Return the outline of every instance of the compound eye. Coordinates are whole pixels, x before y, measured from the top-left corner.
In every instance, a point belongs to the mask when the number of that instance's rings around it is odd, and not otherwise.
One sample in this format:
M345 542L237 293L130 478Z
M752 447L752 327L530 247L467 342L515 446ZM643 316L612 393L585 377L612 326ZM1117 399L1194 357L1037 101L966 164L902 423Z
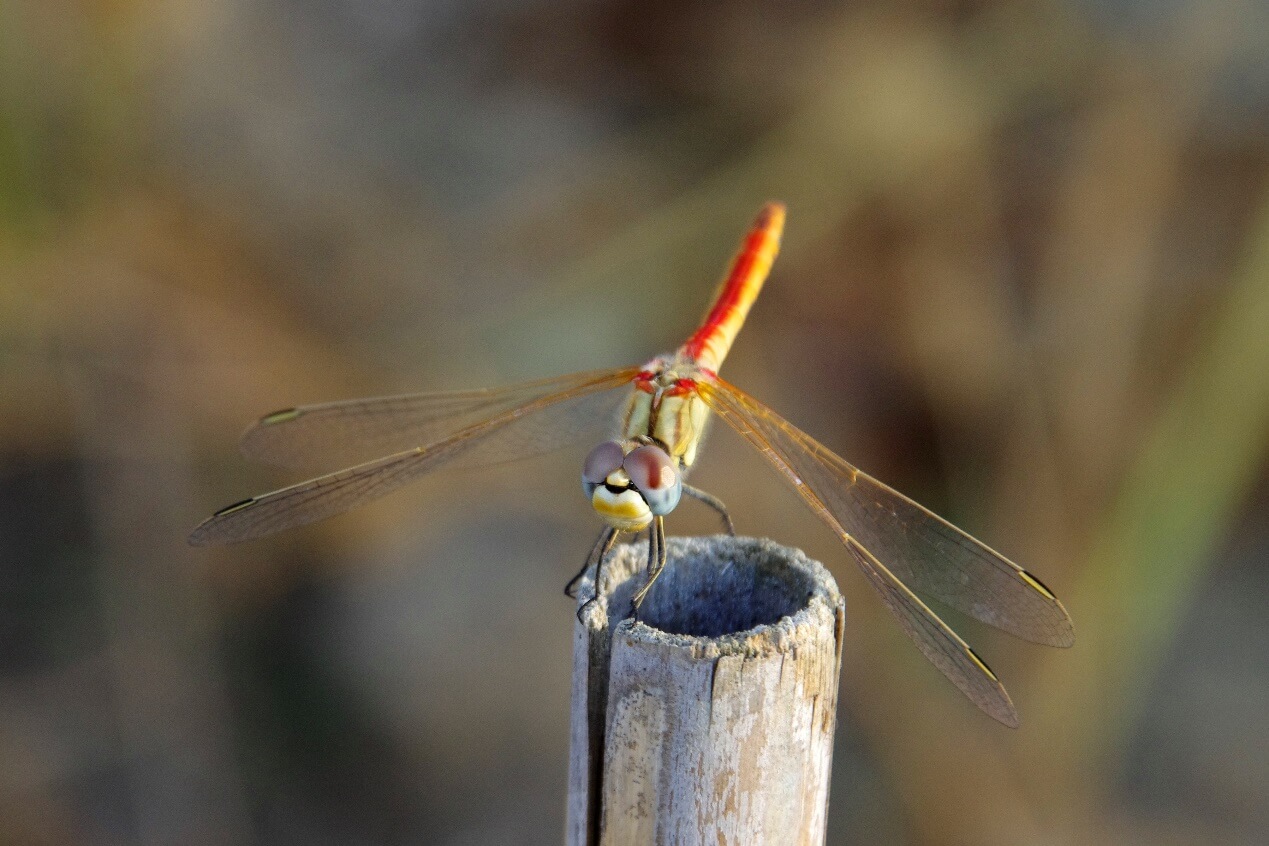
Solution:
M624 457L623 467L632 482L644 497L653 513L661 515L668 514L677 505L681 492L681 478L674 461L661 447L646 445L637 448Z
M587 456L583 464L582 477L584 482L593 485L601 485L612 472L622 467L624 455L621 445L615 441L607 441L596 446Z
M673 487L677 479L677 470L673 461L665 451L655 445L647 445L636 448L624 457L623 467L637 488L644 491L663 490Z

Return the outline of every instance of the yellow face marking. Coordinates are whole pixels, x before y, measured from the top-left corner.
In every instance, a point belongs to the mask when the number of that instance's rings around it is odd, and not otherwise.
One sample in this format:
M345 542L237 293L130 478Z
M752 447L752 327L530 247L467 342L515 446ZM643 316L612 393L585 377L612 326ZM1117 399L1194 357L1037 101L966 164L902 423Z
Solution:
M636 490L630 489L615 493L601 486L595 489L592 495L592 506L604 522L614 528L624 531L636 531L645 528L652 522L653 516L646 503Z

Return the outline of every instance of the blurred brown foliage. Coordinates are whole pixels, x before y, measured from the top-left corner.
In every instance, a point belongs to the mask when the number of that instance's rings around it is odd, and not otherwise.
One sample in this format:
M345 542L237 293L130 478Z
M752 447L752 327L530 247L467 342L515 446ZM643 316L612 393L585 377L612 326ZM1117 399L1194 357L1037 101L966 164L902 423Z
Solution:
M184 534L211 509L290 479L240 461L231 445L255 415L300 402L400 391L478 386L638 361L676 345L693 325L738 235L762 200L780 198L791 208L785 250L728 363L727 375L839 452L1023 562L1063 598L1077 625L1074 650L1043 650L955 620L1008 684L1024 723L1011 734L977 712L917 656L820 526L735 439L715 436L695 480L727 500L743 531L800 546L835 569L850 605L830 843L1251 843L1269 840L1269 634L1260 617L1269 597L1269 184L1269 11L1254 2L993 2L589 3L8 0L0 5L0 796L0 843L555 843L562 829L571 610L558 593L594 536L572 452L427 483L359 512L260 543L213 551L187 549ZM688 508L669 525L673 533L712 532L712 518Z

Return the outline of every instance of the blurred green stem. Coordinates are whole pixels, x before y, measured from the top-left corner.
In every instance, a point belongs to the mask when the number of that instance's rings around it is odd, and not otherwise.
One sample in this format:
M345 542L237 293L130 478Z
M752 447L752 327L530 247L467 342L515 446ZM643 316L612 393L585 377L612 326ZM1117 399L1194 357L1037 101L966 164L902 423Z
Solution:
M1123 759L1122 749L1144 706L1143 698L1190 601L1269 453L1269 225L1269 195L1248 233L1246 256L1233 278L1227 299L1213 314L1205 342L1197 349L1174 394L1148 432L1100 531L1094 536L1089 561L1068 606L1076 623L1077 641L1072 661L1054 661L1054 671L1036 681L1047 688L1034 699L1068 704L1045 715L1051 724L1035 738L1060 738L1057 754L1071 756L1062 764L1068 778L1096 769L1113 778L1104 768ZM1077 723L1056 724L1072 714L1084 715Z

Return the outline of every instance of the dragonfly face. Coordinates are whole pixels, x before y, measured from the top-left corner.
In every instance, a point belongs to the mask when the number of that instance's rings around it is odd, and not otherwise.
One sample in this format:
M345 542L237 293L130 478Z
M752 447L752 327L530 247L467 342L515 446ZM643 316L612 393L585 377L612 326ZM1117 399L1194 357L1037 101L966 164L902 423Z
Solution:
M628 440L624 442L607 441L594 448L584 461L582 476L583 488L597 514L608 526L620 531L639 531L648 527L655 517L668 515L677 505L682 495L682 474L674 459L659 445L638 440Z

